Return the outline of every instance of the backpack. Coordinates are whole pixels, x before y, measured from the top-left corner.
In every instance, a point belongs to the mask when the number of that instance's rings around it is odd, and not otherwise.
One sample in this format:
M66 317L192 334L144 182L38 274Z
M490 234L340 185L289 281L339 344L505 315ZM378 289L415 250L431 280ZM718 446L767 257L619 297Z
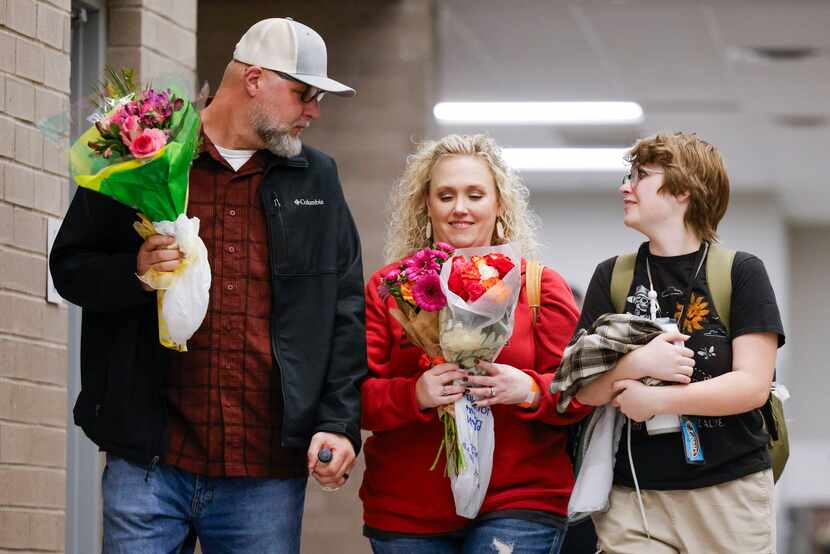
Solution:
M531 313L531 319L532 325L535 331L538 320L541 302L541 280L544 267L538 261L532 260L526 261L525 278L525 284L528 303ZM581 461L578 455L580 442L583 435L584 425L588 418L565 426L567 434L566 450L573 466L575 475L578 470Z
M735 252L711 243L706 262L708 283L714 306L728 332L730 327L732 281L731 276ZM783 403L776 394L771 393L764 406L759 409L770 438L768 449L771 458L774 480L778 481L785 467L789 454L788 432L783 411ZM624 313L626 298L632 282L637 253L629 253L617 257L612 273L610 289L611 299L616 313Z

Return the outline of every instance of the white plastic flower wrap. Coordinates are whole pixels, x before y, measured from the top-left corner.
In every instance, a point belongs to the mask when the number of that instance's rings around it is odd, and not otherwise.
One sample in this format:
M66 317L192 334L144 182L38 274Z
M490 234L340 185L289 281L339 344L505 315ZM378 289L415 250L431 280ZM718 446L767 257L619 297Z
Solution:
M517 245L509 243L490 247L458 249L441 270L441 287L447 299L447 307L442 310L439 321L439 335L443 355L447 362L456 363L469 374L481 374L476 364L481 360L493 362L512 334L515 310L521 287L521 255ZM489 407L474 407L475 398L466 395L441 414L445 427L445 441L448 473L450 477L457 515L468 518L475 518L484 500L491 476L495 442L493 414Z
M178 268L172 272L159 272L152 269L138 278L158 292L159 334L161 343L166 347L181 351L186 351L186 343L199 328L205 317L209 302L209 294L211 283L211 273L206 246L199 236L200 219L194 217L190 218L181 213L175 221L164 221L151 223L145 219L135 225L136 230L145 238L155 233L175 237L174 246L182 252L183 257Z

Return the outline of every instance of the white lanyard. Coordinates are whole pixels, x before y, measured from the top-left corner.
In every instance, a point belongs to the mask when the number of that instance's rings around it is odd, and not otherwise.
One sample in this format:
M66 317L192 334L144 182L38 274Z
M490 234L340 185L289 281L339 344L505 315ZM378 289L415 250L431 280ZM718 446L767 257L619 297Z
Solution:
M646 256L646 267L649 284L648 299L649 297L650 319L653 321L657 319L657 313L659 306L657 299L657 293L654 289L653 281L649 261L649 254L647 251ZM709 243L704 241L704 252L700 259L696 270L688 286L688 292L686 296L686 302L681 315L678 321L678 327L690 301L690 294L694 283L697 279L703 264L708 254Z

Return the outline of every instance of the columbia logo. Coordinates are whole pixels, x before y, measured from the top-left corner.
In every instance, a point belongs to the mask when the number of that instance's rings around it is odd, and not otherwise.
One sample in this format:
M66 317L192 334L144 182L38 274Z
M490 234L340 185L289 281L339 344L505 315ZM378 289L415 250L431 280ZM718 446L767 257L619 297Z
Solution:
M321 199L295 199L294 204L298 206L320 206L325 205L325 202Z

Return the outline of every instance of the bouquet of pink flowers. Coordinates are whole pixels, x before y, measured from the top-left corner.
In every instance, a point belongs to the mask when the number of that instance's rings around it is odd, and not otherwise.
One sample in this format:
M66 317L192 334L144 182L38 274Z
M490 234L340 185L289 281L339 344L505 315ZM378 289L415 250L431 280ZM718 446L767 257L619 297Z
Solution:
M70 170L73 178L79 186L99 192L136 209L152 221L174 221L186 211L190 166L198 149L200 120L195 106L174 89L139 88L134 81L133 72L128 69L117 71L108 68L107 78L96 95L95 100L97 111L88 119L95 124L82 134L70 149Z
M91 140L87 144L91 149L103 158L120 157L131 155L138 159L151 157L161 150L169 141L173 113L184 108L184 100L175 96L171 90L157 91L153 89L145 89L137 98L131 99L125 98L126 102L116 107L114 111L106 115L94 124L101 136L96 140Z
M417 312L423 310L429 312L436 312L446 305L446 299L440 287L439 275L442 264L454 253L454 248L447 244L438 242L434 248L425 248L402 260L398 267L388 272L384 277L381 291L383 295L391 295L397 299L401 308L411 309Z
M161 344L175 350L186 351L186 342L201 324L207 312L211 277L206 248L199 235L199 219L186 216L190 167L197 153L200 134L200 119L195 106L174 89L140 88L133 82L133 71L107 69L107 77L96 97L97 111L88 119L95 124L85 131L70 149L70 172L77 185L105 195L138 211L140 220L133 225L143 238L157 233L176 237L176 247L185 255L180 266L173 272L149 271L138 278L158 292L159 336Z
M397 268L389 271L383 278L380 291L383 298L391 294L396 300L397 308L389 311L401 325L412 343L419 347L432 359L438 358L441 354L438 336L438 313L446 304L446 298L441 290L439 275L442 265L454 252L453 246L438 242L434 248L427 247L402 260Z

